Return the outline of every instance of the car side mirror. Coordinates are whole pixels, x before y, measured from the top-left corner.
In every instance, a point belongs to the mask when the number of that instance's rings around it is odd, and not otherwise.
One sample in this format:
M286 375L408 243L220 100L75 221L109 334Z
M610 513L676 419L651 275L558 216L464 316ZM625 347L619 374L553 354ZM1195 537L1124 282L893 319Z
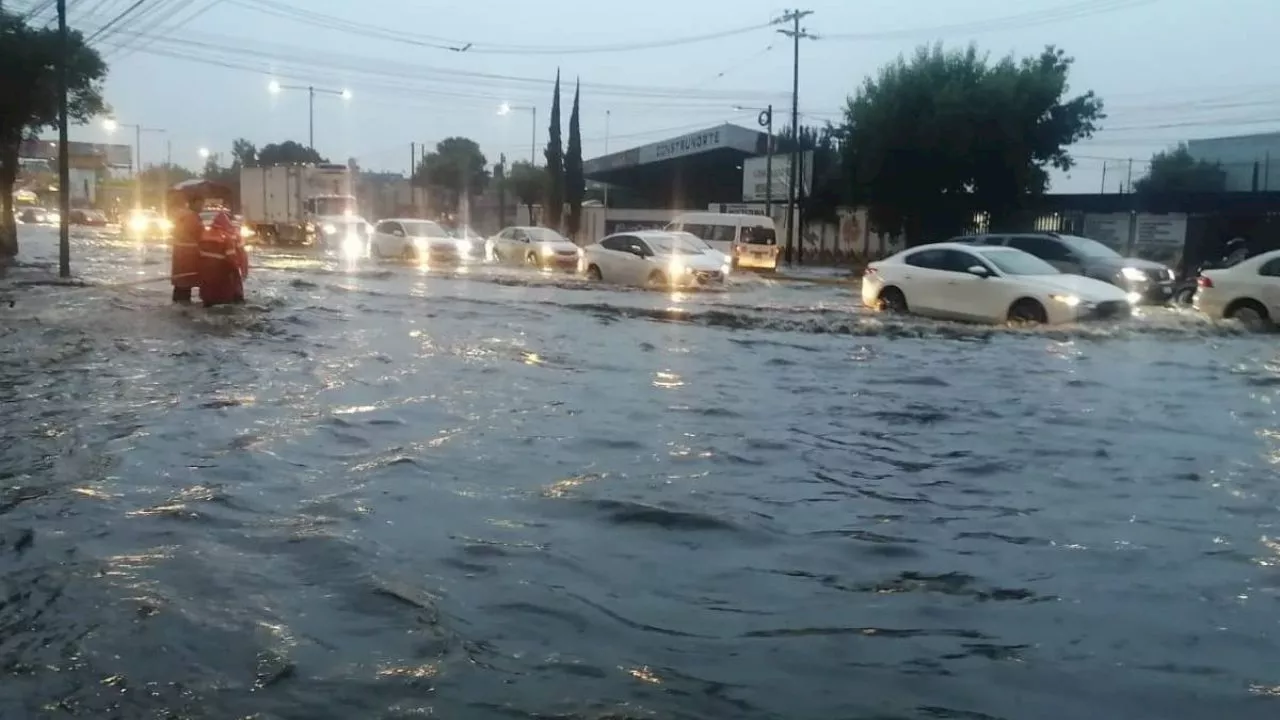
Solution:
M990 277L991 273L989 269L980 265L974 265L967 268L967 272L973 275L984 279Z

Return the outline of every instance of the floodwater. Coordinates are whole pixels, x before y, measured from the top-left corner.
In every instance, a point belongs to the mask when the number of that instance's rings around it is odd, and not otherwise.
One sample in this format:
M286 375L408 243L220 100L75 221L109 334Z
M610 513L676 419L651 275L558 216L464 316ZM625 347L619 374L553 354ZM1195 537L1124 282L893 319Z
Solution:
M1280 718L1280 418L1280 357L1272 338L1161 309L1120 325L1029 331L880 319L859 311L848 288L742 277L724 292L678 296L604 288L518 270L478 269L463 276L267 252L255 254L247 308L172 308L165 284L120 285L167 273L167 256L92 233L73 240L76 272L97 286L59 287L30 282L41 270L21 267L0 283L16 305L0 309L0 717L344 719L383 718L1157 719ZM48 230L23 228L26 261L51 263L54 244Z

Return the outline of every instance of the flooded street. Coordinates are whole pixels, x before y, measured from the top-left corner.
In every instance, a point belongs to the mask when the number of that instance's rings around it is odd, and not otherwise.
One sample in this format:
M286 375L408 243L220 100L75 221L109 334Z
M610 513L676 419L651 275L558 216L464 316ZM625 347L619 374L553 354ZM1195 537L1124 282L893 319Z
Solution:
M463 275L265 250L253 255L246 308L173 308L166 283L120 285L168 273L167 251L142 252L109 234L78 233L72 241L76 274L105 288L21 284L39 269L19 268L0 287L15 303L0 326L0 717L345 719L350 718L674 718L1255 719L1280 717L1280 417L1280 359L1274 339L1156 309L1123 324L1025 331L878 318L860 311L850 287L741 277L723 292L674 295L593 286L577 279L485 267ZM23 261L56 265L56 232L22 227Z

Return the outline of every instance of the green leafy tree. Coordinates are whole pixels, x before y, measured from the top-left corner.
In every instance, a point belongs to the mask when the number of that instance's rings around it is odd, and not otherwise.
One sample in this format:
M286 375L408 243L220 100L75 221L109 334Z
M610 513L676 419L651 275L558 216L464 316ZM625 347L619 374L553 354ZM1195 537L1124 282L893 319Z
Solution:
M534 206L548 196L548 174L544 168L537 167L528 162L521 161L513 163L508 174L509 187L520 203L526 206L531 224L534 216Z
M231 166L237 170L243 167L257 164L258 160L258 151L255 145L244 138L236 138L232 144L231 154L233 161Z
M564 156L561 137L560 74L557 70L549 129L549 141L545 151L547 182L547 191L544 207L544 225L557 230L561 228L565 193Z
M19 14L0 10L0 209L0 257L16 255L19 249L13 215L13 192L19 169L19 150L24 137L35 135L57 123L59 111L58 79L57 72L61 60L67 65L69 118L76 122L84 122L105 111L101 87L107 68L99 53L87 45L80 31L70 30L65 53L57 29L30 26Z
M883 231L904 233L909 244L952 232L978 209L990 212L994 228L1008 221L1048 187L1048 167L1069 170L1075 164L1066 148L1092 135L1103 116L1101 101L1091 92L1068 98L1071 58L1051 45L1037 56L1018 60L1010 56L993 63L971 46L963 51L944 51L941 46L920 48L910 60L901 57L867 81L848 102L841 137L849 201L869 206L872 224Z
M257 153L257 164L265 165L316 163L327 163L328 161L315 150L292 140L287 140L280 143L274 143L263 146Z
M569 135L566 153L564 174L565 182L565 196L568 206L566 229L570 237L576 237L581 227L582 205L586 191L583 164L580 124L580 81L575 83L575 90L569 123Z
M487 161L476 142L466 137L449 137L439 142L434 151L423 157L415 175L419 182L443 192L448 212L457 212L463 198L469 199L483 191L488 183Z
M1134 192L1144 195L1174 194L1202 192L1224 192L1226 185L1226 173L1220 164L1196 159L1191 155L1186 145L1181 143L1174 148L1156 153L1152 156L1148 172L1134 183Z

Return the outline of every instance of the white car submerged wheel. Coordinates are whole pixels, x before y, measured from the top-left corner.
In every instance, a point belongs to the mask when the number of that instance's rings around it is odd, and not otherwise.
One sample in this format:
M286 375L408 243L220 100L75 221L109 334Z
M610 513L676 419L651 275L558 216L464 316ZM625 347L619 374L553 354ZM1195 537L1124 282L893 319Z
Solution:
M600 268L592 263L587 269L586 274L588 279L594 282L599 282L603 280L602 274Z
M1225 318L1237 321L1251 331L1258 331L1268 328L1270 321L1266 308L1253 300L1243 300L1235 303L1224 313Z
M908 305L905 297L901 290L895 287L890 286L881 291L879 298L880 309L886 312L896 314L904 314L908 312Z
M1008 322L1016 325L1043 324L1047 322L1047 314L1045 308L1037 301L1030 299L1020 299L1010 307L1007 318Z

